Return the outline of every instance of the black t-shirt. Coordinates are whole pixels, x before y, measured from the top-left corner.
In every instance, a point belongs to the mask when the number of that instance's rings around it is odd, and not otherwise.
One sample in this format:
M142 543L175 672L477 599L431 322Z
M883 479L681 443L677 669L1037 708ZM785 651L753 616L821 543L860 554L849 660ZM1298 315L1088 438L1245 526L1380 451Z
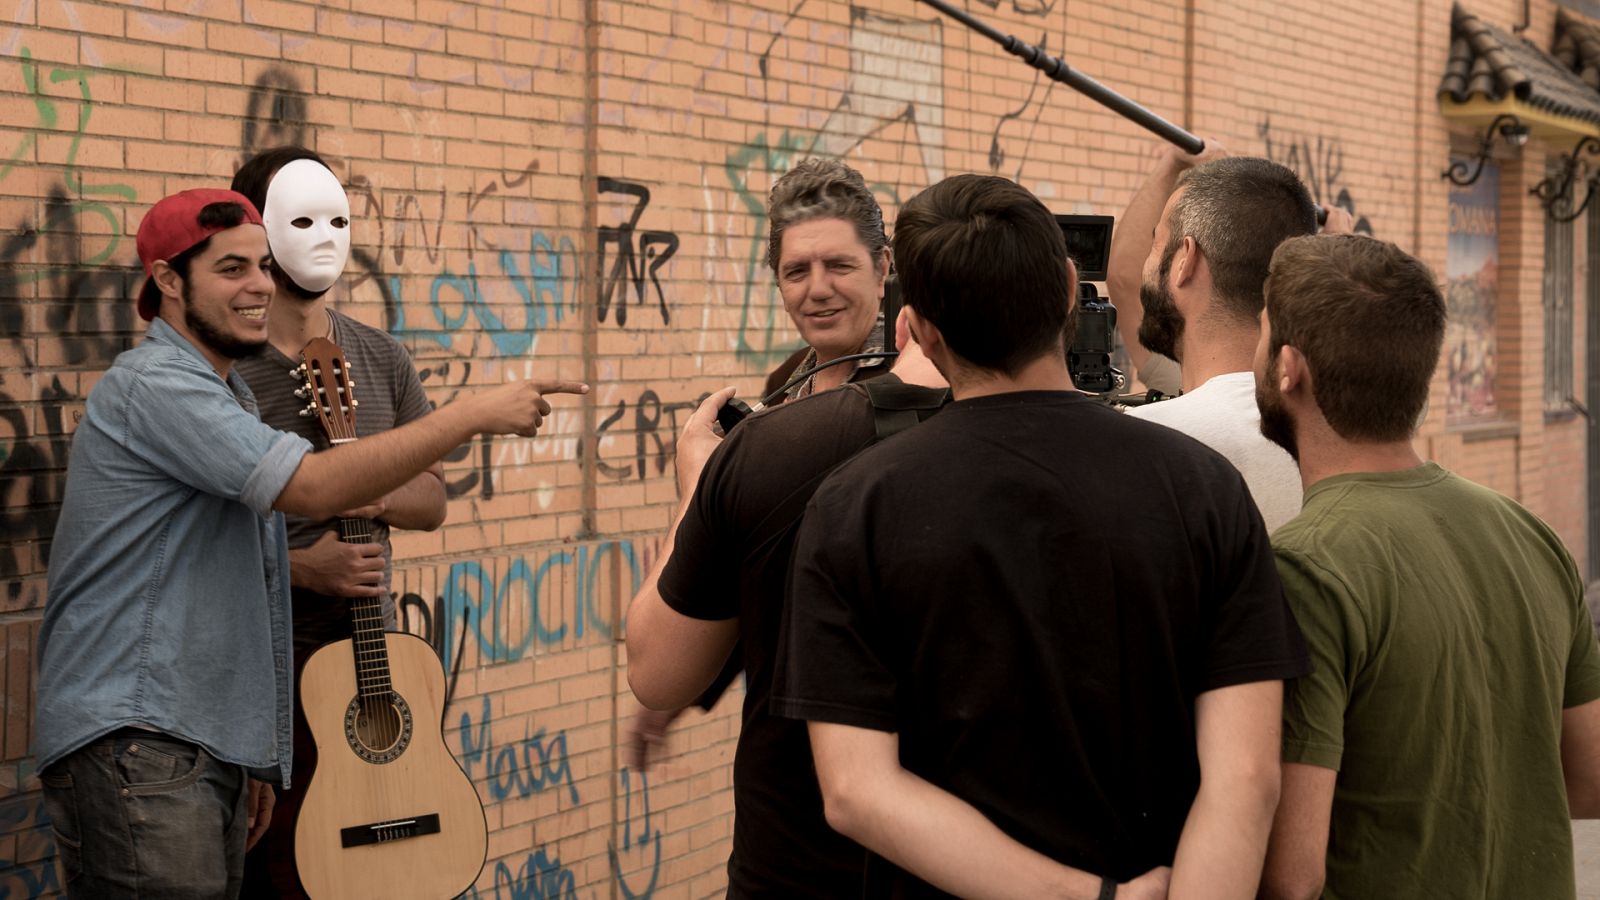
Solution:
M1193 712L1196 695L1223 686L1297 676L1308 671L1307 650L1283 598L1265 528L1241 476L1223 457L1176 431L1117 414L1078 394L1028 391L958 401L918 428L870 448L839 468L815 493L800 530L772 700L774 714L897 732L904 768L969 802L1013 838L1063 863L1121 881L1170 862L1199 781ZM875 857L869 863L868 896L944 896Z
M710 621L738 618L748 684L734 768L736 818L729 870L729 896L838 898L860 895L866 851L827 826L804 723L771 716L768 711L772 665L782 618L781 608L799 515L824 474L874 440L874 412L865 395L848 388L826 391L755 415L736 428L710 458L676 537L673 552L659 580L659 591L667 605L685 615Z

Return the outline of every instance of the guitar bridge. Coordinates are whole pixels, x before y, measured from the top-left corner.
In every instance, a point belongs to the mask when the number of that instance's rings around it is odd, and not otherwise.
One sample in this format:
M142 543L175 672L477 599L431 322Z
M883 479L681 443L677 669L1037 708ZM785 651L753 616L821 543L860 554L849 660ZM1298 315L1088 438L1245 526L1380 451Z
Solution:
M439 816L435 813L420 816L356 826L341 829L341 846L347 848L391 842L440 832Z

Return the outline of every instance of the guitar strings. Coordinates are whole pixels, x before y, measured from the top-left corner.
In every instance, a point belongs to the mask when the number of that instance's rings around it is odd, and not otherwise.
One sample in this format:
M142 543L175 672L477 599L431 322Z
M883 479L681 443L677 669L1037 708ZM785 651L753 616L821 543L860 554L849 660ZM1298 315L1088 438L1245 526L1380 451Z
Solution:
M377 750L390 748L398 738L397 717L392 713L391 690L387 661L387 648L382 626L381 600L377 598L350 598L354 627L353 642L357 659L358 691L361 697L361 706L368 723L367 732ZM341 519L341 539L351 543L365 543L371 541L370 524L366 520Z
M352 644L356 660L357 688L361 717L366 720L366 733L379 750L389 750L399 740L401 725L398 712L393 706L387 654L387 642L383 631L381 598L349 598L353 623ZM354 418L355 404L351 391L348 365L341 355L330 361L333 376L332 393L339 398L339 416L323 414L322 421L332 442L337 444L355 440ZM370 543L372 539L370 520L340 518L341 540L346 543ZM322 365L308 364L306 368L313 381L313 402L325 411L330 391L324 383Z

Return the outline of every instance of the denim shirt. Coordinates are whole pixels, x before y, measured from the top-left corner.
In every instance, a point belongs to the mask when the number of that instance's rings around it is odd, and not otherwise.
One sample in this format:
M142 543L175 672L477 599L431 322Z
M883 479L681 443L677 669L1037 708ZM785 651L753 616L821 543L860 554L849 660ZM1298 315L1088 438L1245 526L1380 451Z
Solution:
M49 560L48 597L39 637L36 718L32 749L41 768L121 726L143 725L198 744L219 760L255 769L256 776L288 784L291 759L292 658L286 534L283 516L271 507L311 446L302 438L274 430L258 419L254 397L237 372L224 381L195 347L159 318L139 346L120 354L93 390L71 446L66 490Z

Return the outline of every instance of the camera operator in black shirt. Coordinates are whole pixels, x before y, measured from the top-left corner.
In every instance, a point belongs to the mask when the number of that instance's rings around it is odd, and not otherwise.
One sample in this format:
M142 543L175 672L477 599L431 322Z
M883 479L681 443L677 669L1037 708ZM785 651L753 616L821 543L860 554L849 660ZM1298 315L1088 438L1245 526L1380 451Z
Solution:
M740 640L746 688L742 728L734 765L735 821L729 872L729 897L832 898L859 894L865 864L865 849L827 827L803 723L770 716L767 701L793 537L806 501L826 472L876 439L883 425L873 403L885 397L914 417L937 410L948 396L941 376L913 346L890 366L840 363L795 386L795 400L745 420L720 444L711 427L732 389L715 393L689 418L679 439L675 463L682 502L657 567L647 576L628 612L629 684L648 709L633 720L631 740L635 765L646 764L679 709L702 695ZM879 304L889 263L881 211L859 174L835 161L807 160L777 181L771 194L771 259L788 311L811 348L805 365L875 348ZM873 399L858 386L825 390L870 374L875 378Z
M759 413L740 424L720 446L710 427L730 391L714 393L687 420L680 439L677 460L681 505L659 565L646 579L628 612L629 682L645 706L675 710L695 700L716 675L739 638L747 681L743 723L734 764L735 822L728 897L833 898L860 894L866 855L862 847L832 830L825 821L804 723L770 715L768 701L790 555L805 502L827 472L874 441L878 415L865 392L847 385ZM939 374L914 346L907 347L883 380L930 412L949 396Z

